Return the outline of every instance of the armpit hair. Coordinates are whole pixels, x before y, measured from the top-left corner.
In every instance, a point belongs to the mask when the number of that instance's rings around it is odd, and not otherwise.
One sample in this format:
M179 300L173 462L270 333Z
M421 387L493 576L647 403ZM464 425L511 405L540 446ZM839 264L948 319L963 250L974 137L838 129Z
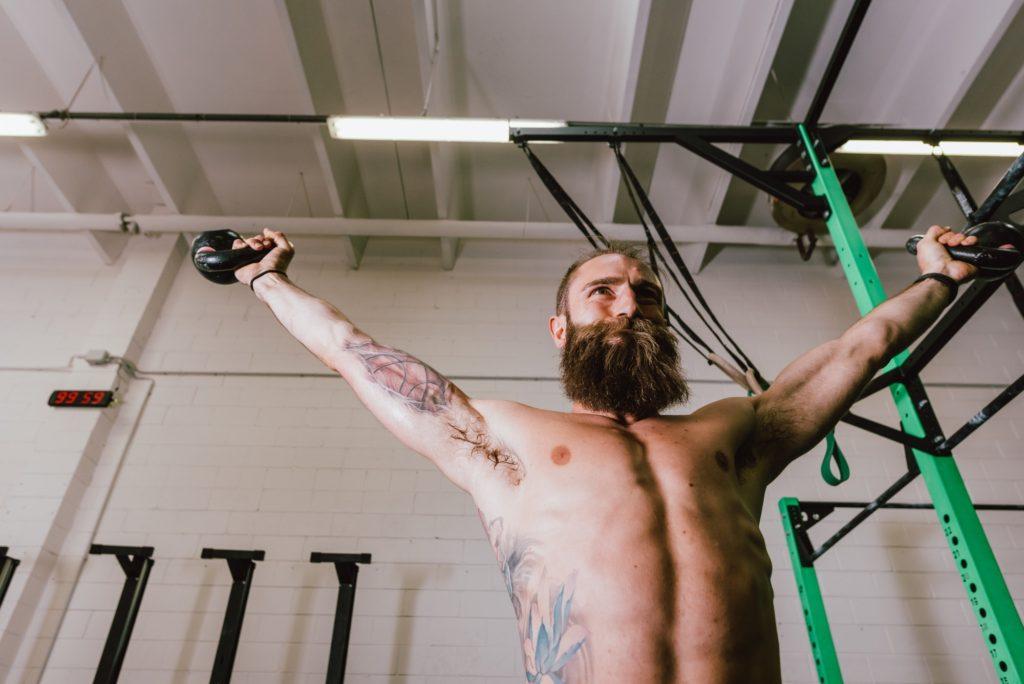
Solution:
M452 439L468 444L472 455L485 458L491 462L497 470L498 465L503 465L517 472L520 480L522 476L522 463L513 455L510 450L488 434L479 421L471 419L464 427L451 422L448 423Z

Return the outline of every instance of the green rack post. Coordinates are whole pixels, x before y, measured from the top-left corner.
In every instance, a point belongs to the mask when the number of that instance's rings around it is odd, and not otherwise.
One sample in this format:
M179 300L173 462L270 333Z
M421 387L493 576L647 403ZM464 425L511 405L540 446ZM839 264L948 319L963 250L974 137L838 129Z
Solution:
M1024 628L988 540L952 455L939 456L913 448L913 455L932 499L941 525L1001 684L1020 684L1024 678ZM798 130L807 158L815 173L812 191L827 200L830 208L826 223L836 251L861 315L866 314L887 298L835 172L826 154L818 150L805 127L798 124ZM819 653L835 653L815 573L801 564L788 516L783 513L797 583L805 609L811 605L814 622L808 617L808 628L816 658ZM914 436L925 437L924 425L905 385L897 383L889 386L905 431ZM834 670L819 665L819 676L824 684L835 684L843 680L836 660ZM890 362L886 369L900 366L909 354L904 350ZM798 504L795 499L782 499L779 507Z
M798 532L794 526L793 519L800 514L799 500L792 497L785 497L779 500L779 508L795 576L812 653L819 679L822 684L842 684L843 679L816 572L813 563L804 563L800 552Z

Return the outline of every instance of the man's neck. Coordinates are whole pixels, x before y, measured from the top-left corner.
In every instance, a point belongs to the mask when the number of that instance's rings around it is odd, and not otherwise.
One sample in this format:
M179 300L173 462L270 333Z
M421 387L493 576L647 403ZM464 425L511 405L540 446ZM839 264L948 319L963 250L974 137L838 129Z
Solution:
M639 417L633 414L596 410L590 408L577 402L573 402L571 412L572 414L596 416L608 419L627 427L643 419L652 416Z

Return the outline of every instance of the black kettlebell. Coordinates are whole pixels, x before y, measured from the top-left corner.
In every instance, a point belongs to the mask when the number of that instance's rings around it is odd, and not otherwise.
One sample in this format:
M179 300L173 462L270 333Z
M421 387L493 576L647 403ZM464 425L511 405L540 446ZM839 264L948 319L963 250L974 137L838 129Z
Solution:
M978 236L978 242L971 246L958 246L945 248L954 259L968 263L978 268L977 278L981 280L990 280L999 279L1012 273L1024 261L1024 232L1021 227L1009 222L999 221L988 221L970 227L964 231L965 236ZM917 245L925 236L917 235L906 242L906 250L912 254L917 254ZM1014 249L1000 249L1005 244L1012 244Z
M217 284L230 284L238 282L233 271L246 265L259 262L271 249L255 250L247 246L239 249L232 249L234 240L243 238L233 230L225 230L204 231L194 239L191 246L191 255L194 265L202 276ZM210 248L214 251L199 252L204 248Z

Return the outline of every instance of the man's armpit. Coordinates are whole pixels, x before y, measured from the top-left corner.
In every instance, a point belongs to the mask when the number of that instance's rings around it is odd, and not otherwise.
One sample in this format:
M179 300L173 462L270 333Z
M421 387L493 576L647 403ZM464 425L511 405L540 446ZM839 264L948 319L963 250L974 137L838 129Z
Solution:
M485 458L491 462L496 468L500 465L508 467L515 472L517 483L525 475L522 463L508 448L487 431L484 421L474 416L467 416L465 420L448 423L452 438L469 446L471 454Z

